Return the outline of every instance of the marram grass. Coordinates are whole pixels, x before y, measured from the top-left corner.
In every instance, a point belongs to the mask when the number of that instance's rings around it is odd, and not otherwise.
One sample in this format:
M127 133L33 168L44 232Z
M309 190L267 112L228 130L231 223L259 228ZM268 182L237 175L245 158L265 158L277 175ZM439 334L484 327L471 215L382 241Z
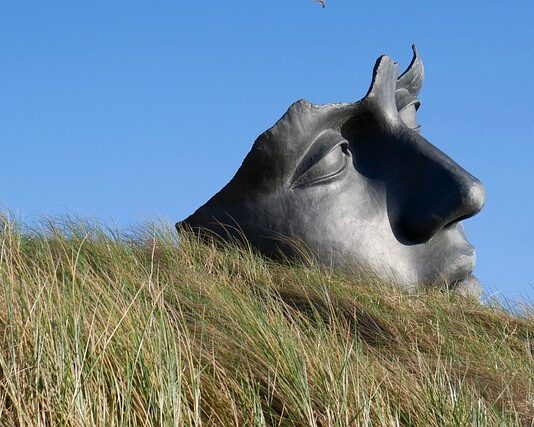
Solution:
M149 226L128 237L81 221L48 222L45 226L30 231L5 218L0 221L0 425L11 426L495 426L534 425L534 377L533 348L534 320L529 310L513 315L497 304L485 304L437 292L409 295L371 279L352 280L312 265L277 264L238 246L214 247L185 232L179 240L173 227Z

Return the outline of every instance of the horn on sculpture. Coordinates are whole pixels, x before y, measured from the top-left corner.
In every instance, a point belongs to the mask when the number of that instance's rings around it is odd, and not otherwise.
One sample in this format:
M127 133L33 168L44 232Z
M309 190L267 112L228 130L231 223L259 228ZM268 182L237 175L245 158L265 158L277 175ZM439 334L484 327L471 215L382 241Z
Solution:
M387 56L381 56L376 62L373 72L373 77L371 85L365 99L372 100L378 104L385 111L397 111L396 106L395 95L398 72L398 64L389 57Z
M413 56L412 60L409 66L403 74L398 78L397 83L397 90L401 89L405 89L412 95L416 97L419 93L422 88L424 79L424 67L417 50L416 46L412 44Z

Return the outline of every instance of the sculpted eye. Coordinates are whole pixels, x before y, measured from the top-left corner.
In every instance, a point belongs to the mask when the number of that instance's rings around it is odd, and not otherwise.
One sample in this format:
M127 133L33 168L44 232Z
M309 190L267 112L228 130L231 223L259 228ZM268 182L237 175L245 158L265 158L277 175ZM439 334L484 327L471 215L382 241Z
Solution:
M410 128L420 133L420 126L417 122L416 112L421 104L418 98L407 90L403 88L396 90L395 95L396 104L399 115L402 121Z
M315 161L312 159L306 170L293 182L293 187L301 187L315 185L328 182L339 176L345 169L351 156L348 147L348 143L345 141L338 144L324 154Z
M414 104L411 104L399 112L400 117L407 126L414 130L419 132L420 130L420 126L417 122L416 113L416 109Z

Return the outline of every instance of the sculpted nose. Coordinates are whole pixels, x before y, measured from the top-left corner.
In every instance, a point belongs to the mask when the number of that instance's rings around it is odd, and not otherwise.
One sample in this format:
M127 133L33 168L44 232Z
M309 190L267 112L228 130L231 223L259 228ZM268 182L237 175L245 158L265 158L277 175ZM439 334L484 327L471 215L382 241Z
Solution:
M463 184L464 189L463 194L463 199L462 206L460 210L460 216L454 220L457 221L468 218L478 213L484 207L485 201L485 190L483 184L470 174Z
M351 110L351 119L342 127L342 134L350 143L354 166L358 172L370 179L371 186L376 185L375 190L386 193L387 213L393 233L399 240L407 244L427 242L440 230L478 213L484 207L485 193L481 182L430 143L414 129L415 117L408 114L401 117L398 110L396 94L399 87L416 97L422 83L422 65L415 57L410 71L398 77L397 65L388 57L381 57L375 66L372 83L368 93L355 110Z
M485 191L481 182L440 151L421 137L416 146L415 161L408 166L412 169L412 185L406 189L400 224L403 235L411 241L417 243L422 243L427 241L441 229L450 225L477 214L483 207L485 202Z

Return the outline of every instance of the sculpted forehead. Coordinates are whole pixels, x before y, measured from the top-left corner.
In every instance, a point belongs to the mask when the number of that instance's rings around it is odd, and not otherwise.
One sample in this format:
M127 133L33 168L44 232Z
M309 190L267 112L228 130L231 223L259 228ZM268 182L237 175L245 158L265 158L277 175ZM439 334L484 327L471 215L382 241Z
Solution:
M247 179L256 184L258 188L283 186L287 184L302 158L308 151L318 137L328 130L339 133L341 128L357 111L359 103L345 103L318 105L305 100L300 100L293 104L274 126L259 136L245 159L241 168L247 175Z
M357 117L364 119L369 116L365 114L372 103L377 108L385 111L393 109L393 115L405 108L415 110L419 105L417 95L422 84L424 71L414 47L414 58L407 71L399 77L397 64L385 55L378 59L374 68L371 85L366 95L360 101L352 103L338 103L318 105L305 100L300 100L293 104L274 126L259 136L234 177L210 202L220 205L261 198L265 194L284 190L290 186L292 178L302 164L302 160L310 157L317 142L324 146L338 142L341 137L341 130L348 121ZM417 130L414 116L411 128ZM381 99L390 99L385 105Z
M305 100L300 100L293 104L274 126L259 136L243 163L235 178L247 183L248 188L262 193L282 188L288 185L300 162L316 141L327 133L334 139L348 121L363 111L365 102L369 97L382 98L383 88L391 86L393 104L392 108L402 114L403 110L407 110L408 120L404 120L415 130L420 131L415 119L411 122L408 110L412 107L414 115L420 104L417 97L424 81L424 68L415 48L413 47L414 54L411 64L399 78L398 73L398 65L386 56L379 58L373 71L372 81L369 90L363 99L354 103L342 103L318 105ZM389 79L389 83L383 81Z

